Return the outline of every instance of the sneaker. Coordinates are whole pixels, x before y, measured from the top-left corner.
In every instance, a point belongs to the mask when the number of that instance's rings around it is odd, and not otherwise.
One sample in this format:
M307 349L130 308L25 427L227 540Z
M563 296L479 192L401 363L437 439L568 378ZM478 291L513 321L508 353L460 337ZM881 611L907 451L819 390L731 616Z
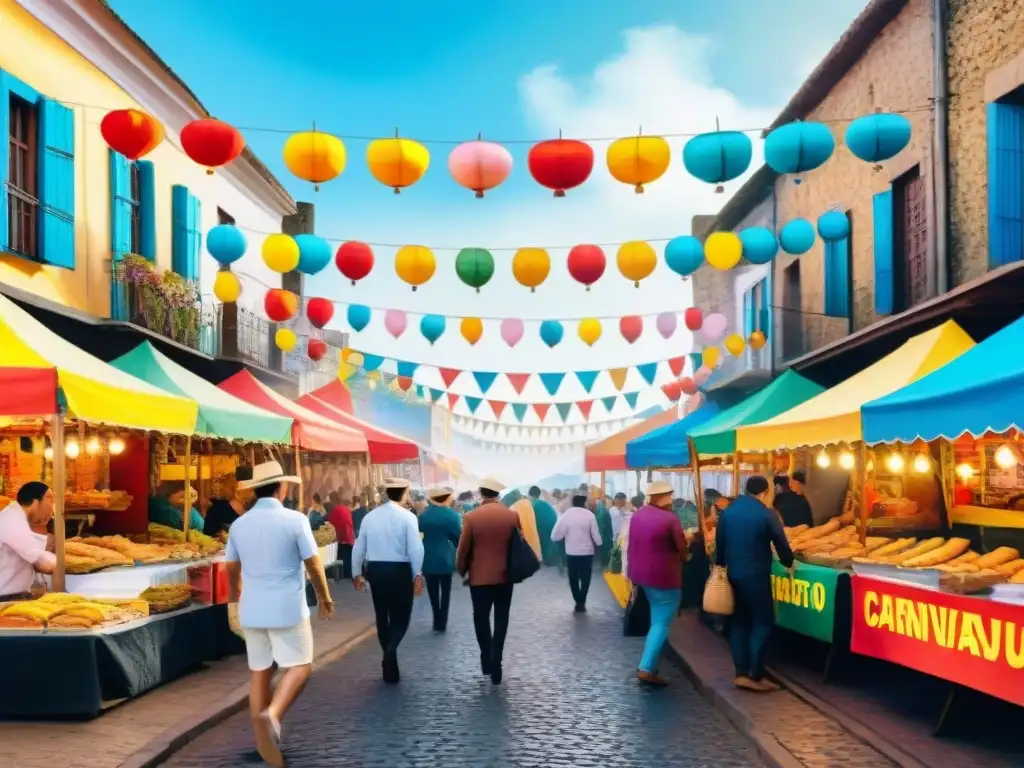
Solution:
M773 692L781 690L781 686L766 678L762 678L757 680L752 680L753 684L762 692Z
M668 680L656 673L638 670L637 675L637 679L642 684L659 687L664 687L668 685Z
M747 676L737 676L734 680L734 686L741 689L756 692L762 692L765 690Z
M489 676L491 673L491 664L490 657L482 653L480 657L480 661L481 673L485 676Z

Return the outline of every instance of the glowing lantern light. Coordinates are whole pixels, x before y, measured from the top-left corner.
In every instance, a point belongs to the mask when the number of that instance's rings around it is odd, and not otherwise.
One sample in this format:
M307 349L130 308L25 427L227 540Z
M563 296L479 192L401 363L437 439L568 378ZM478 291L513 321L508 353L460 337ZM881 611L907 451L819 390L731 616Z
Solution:
M436 270L436 262L433 252L425 246L413 245L407 245L401 247L395 255L395 270L399 277L406 283L411 285L414 292L419 285L424 284L431 279Z
M595 245L577 245L570 250L567 261L568 271L575 280L585 285L587 290L603 275L606 265L605 255L601 248Z
M764 332L760 330L752 332L748 340L748 343L751 348L756 351L764 348L767 342L767 338Z
M847 215L839 211L828 211L820 216L817 222L817 231L822 240L826 242L836 242L846 239L850 233L850 223Z
M727 351L734 356L738 356L742 354L746 346L743 337L738 334L731 334L725 338L723 344Z
M639 281L649 276L657 266L657 256L653 247L645 241L631 241L621 245L617 252L617 265L621 274L629 280L634 281L634 287L639 287Z
M589 177L593 169L594 161L594 151L586 142L559 138L538 143L531 148L528 154L528 168L533 178L541 185L553 190L555 197L564 197L566 190L574 188L584 183Z
M996 450L993 457L998 467L1002 469L1010 469L1018 464L1018 455L1010 446L1004 444Z
M702 351L702 365L713 371L719 362L721 355L720 350L716 347L708 347Z
M331 260L332 256L331 248L327 241L313 234L299 234L293 237L299 249L299 259L296 269L300 272L307 275L314 275L323 270Z
M839 456L838 463L841 468L848 471L853 469L856 463L854 455L848 451L842 451Z
M367 164L371 173L378 182L394 189L395 194L400 193L401 189L412 185L419 181L428 169L430 159L429 152L424 145L410 139L399 138L396 131L395 138L378 139L371 142L367 149Z
M580 321L578 325L578 334L580 339L589 346L593 346L602 334L602 327L599 320L592 318L587 318Z
M619 139L609 144L606 155L606 163L612 177L623 183L633 185L636 193L640 194L644 192L644 185L654 182L662 176L668 168L671 160L671 150L668 143L663 137L638 135Z
M385 328L390 335L396 339L403 334L407 327L407 316L404 311L396 309L388 309L385 314Z
M247 241L242 231L233 225L227 224L221 224L210 229L206 237L206 246L207 250L217 263L222 266L230 265L244 256L247 248Z
M339 271L355 285L357 281L363 279L371 272L374 265L374 255L371 246L366 243L353 241L340 244L335 255L335 263Z
M704 249L707 263L716 269L727 270L736 266L742 258L742 243L739 237L733 232L714 232L706 238Z
M831 464L831 459L826 451L822 450L817 455L815 461L817 466L823 469L828 468Z
M319 190L319 184L335 179L344 171L347 160L346 148L341 140L335 136L314 130L296 133L290 136L283 146L283 160L289 171L298 178L314 184L314 190Z
M350 326L355 332L359 332L368 326L371 319L371 311L369 307L362 305L355 304L349 306L347 310L347 319Z
M683 151L683 162L686 169L692 176L707 183L716 185L715 192L720 193L724 191L724 183L740 176L748 169L752 158L753 146L751 140L746 134L736 131L715 131L693 137L685 145Z
M541 339L548 347L552 348L557 345L562 341L564 334L563 326L560 322L551 320L546 320L541 323L539 331Z
M792 255L800 255L805 253L813 247L815 240L815 233L814 228L807 220L799 218L786 222L779 235L779 244L783 251Z
M819 167L830 158L835 148L835 141L828 126L821 123L796 121L779 127L769 133L765 140L764 147L765 163L778 174L802 174ZM801 182L797 177L796 182Z
M506 148L498 144L479 139L461 144L450 153L448 161L449 171L456 182L476 193L476 198L483 198L485 192L502 184L510 175L513 164L513 158Z
M442 336L446 328L446 320L444 316L433 314L422 316L420 323L420 332L428 341L432 345Z
M641 335L643 330L643 321L641 317L637 316L622 316L619 322L620 333L625 340L632 345Z
M778 248L778 242L772 230L765 227L750 227L740 231L739 236L742 246L742 257L751 264L762 265L771 262L777 254Z
M905 466L905 461L902 455L894 452L895 453L890 454L886 461L886 466L889 471L894 474L898 474L902 472Z
M483 324L481 319L473 317L467 317L462 319L460 326L460 332L464 339L471 345L475 345L482 337L484 329Z
M866 162L877 164L892 158L904 149L909 144L912 134L912 126L910 120L902 115L887 113L876 113L859 118L850 123L844 135L844 142L854 156Z
M108 446L108 452L112 455L120 455L126 450L126 442L121 437L115 437L110 439Z
M913 471L920 474L925 474L930 472L932 467L931 459L923 453L918 453L913 460Z
M283 274L293 271L299 265L300 253L299 247L295 239L288 235L279 233L267 236L264 241L261 250L263 260L267 267L273 271Z
M700 330L703 323L703 312L698 308L692 307L685 310L684 315L684 323L687 329L693 332Z
M210 118L190 121L179 134L182 147L188 157L198 164L207 168L207 174L213 175L215 168L221 167L233 161L241 154L245 147L244 139L238 130L224 122Z
M237 301L242 292L242 285L238 277L232 272L226 270L222 270L217 273L214 282L213 291L216 298L223 303L233 303Z
M109 112L102 120L100 126L101 134L108 145L115 151L133 161L140 159L148 154L163 141L165 135L163 125L151 115L136 109L123 109Z
M659 314L656 320L656 327L659 333L666 339L670 338L676 332L678 320L675 313L671 312L664 312Z
M535 292L536 287L542 284L546 279L550 271L550 257L545 249L528 247L517 250L512 261L512 269L515 279L522 285L529 288L531 292Z
M76 459L80 456L81 448L79 442L73 439L66 442L64 447L65 451L65 457L69 459Z
M704 246L698 239L692 236L680 236L669 241L666 245L664 254L666 263L672 271L683 277L691 275L704 263Z
M278 348L284 352L288 352L294 349L298 340L296 334L290 328L279 328L275 334L275 343Z
M268 289L264 299L264 309L269 320L273 322L284 322L295 316L299 307L299 298L295 293L282 289Z
M320 297L313 297L308 300L306 308L306 315L311 324L318 329L324 328L334 316L334 305L332 301L328 299Z
M488 250L480 248L464 248L457 254L455 266L457 274L462 282L474 288L478 294L481 288L493 277L495 266L493 256Z
M955 472L965 484L974 474L974 470L972 466L966 463L962 463L956 466Z
M326 342L321 339L315 338L310 338L307 343L307 355L313 362L318 362L324 358L328 351L328 346Z

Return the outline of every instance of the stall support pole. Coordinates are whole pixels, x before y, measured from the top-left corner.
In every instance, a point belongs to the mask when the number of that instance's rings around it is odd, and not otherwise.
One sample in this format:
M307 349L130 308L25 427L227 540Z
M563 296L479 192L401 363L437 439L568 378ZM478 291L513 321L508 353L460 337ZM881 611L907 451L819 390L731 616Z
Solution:
M734 451L733 456L732 479L732 496L736 497L740 495L740 455L739 451Z
M54 503L54 546L57 563L52 581L55 592L66 592L65 578L66 568L65 541L65 519L64 515L66 480L64 433L64 415L59 411L54 415L51 431L51 446L53 450L52 464Z
M695 499L697 508L699 527L702 535L704 535L705 530L705 511L699 459L695 444L692 438L688 438L688 448L691 466L693 471Z
M866 546L866 541L870 511L868 507L868 493L867 449L865 442L861 440L859 450L859 475L858 480L860 495L858 514L860 524L859 527L859 541L862 546Z
M297 497L298 511L305 512L304 499L304 483L301 482L302 478L301 451L299 444L297 442L293 445L295 461L294 460L295 474L301 479L297 489Z
M606 473L603 469L600 474L601 500L602 504L607 496L606 487Z
M186 542L188 540L188 536L190 524L191 502L191 457L192 437L187 435L185 444L184 465L184 484L183 517L184 523L183 528Z

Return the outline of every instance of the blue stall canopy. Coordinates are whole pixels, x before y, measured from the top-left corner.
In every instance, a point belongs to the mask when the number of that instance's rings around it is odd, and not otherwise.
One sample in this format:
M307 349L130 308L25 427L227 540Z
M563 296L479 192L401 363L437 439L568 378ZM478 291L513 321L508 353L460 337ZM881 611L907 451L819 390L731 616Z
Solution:
M888 395L866 403L861 408L863 439L869 443L911 442L916 439L933 440L941 437L952 441L967 432L976 438L988 432L1000 433L1024 426L1024 356L1024 319L1023 317L926 376Z
M626 444L626 463L629 468L638 469L650 467L673 467L687 465L689 461L689 451L687 441L689 431L708 421L719 413L723 407L709 398L699 409L680 420L664 426Z

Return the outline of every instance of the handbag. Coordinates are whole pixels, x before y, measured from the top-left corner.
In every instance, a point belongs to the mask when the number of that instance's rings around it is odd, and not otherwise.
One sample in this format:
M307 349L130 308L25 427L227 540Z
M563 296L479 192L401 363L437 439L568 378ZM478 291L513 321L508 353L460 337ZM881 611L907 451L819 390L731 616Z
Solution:
M520 583L536 573L540 568L540 561L533 549L526 540L521 530L517 527L513 529L509 544L507 566L508 581L513 584Z
M703 597L703 609L705 613L722 616L729 616L733 614L735 603L733 589L728 579L726 567L713 565L708 579L705 585Z
M642 587L634 585L628 602L625 611L623 627L623 635L627 637L637 637L646 636L650 628L650 606L645 593Z

